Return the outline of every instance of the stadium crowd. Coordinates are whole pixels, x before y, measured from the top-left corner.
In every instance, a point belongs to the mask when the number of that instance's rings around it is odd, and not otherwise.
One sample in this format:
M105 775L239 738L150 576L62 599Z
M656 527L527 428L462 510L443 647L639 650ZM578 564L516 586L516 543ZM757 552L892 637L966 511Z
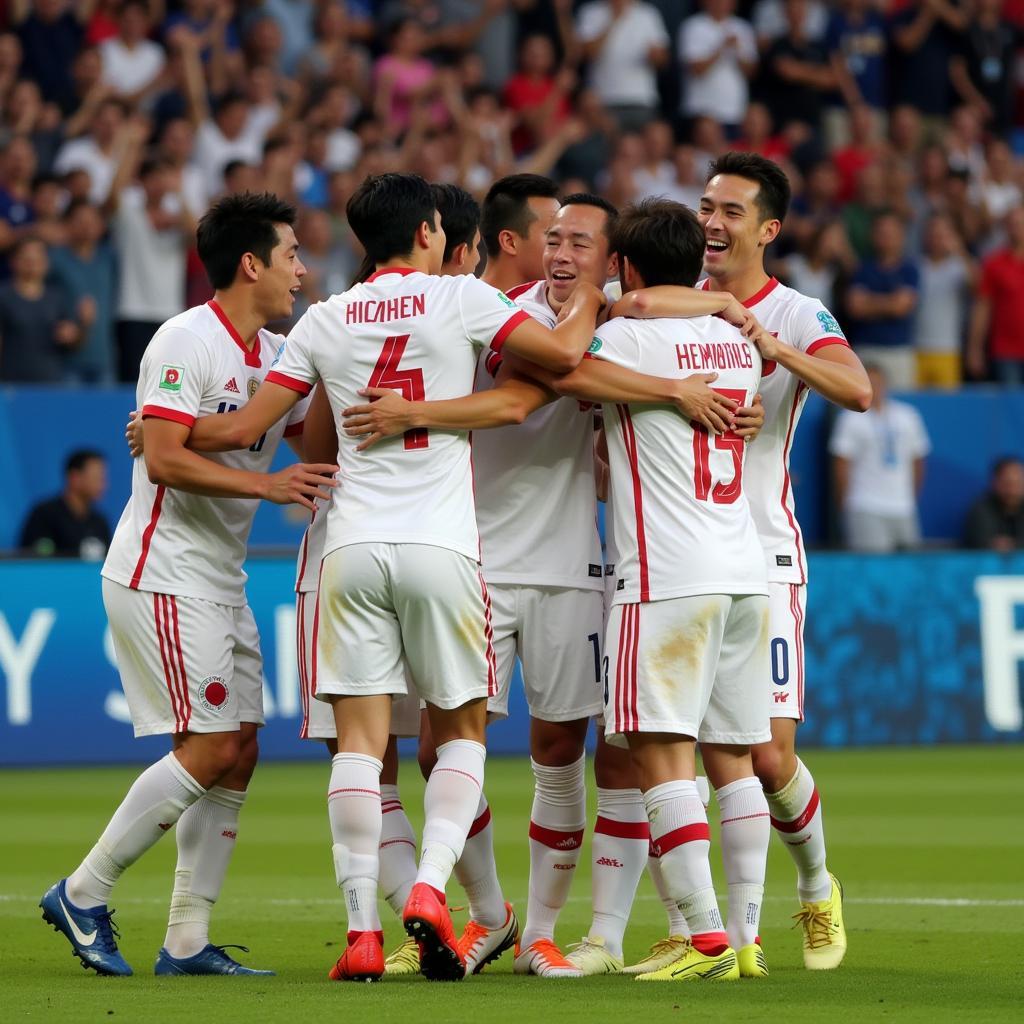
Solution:
M350 283L361 255L344 218L345 202L367 173L405 169L482 194L493 179L514 170L551 174L569 191L594 190L618 204L658 193L696 206L709 160L728 148L758 151L784 164L796 198L772 268L780 278L835 310L861 357L883 367L895 391L918 386L957 387L963 378L1024 382L1024 214L1020 149L1024 141L1016 24L1024 22L1024 6L1011 0L754 0L593 0L251 0L8 0L0 6L0 381L91 383L135 380L142 350L161 321L208 297L208 285L192 246L194 223L213 198L226 192L266 188L297 201L306 275L296 313Z

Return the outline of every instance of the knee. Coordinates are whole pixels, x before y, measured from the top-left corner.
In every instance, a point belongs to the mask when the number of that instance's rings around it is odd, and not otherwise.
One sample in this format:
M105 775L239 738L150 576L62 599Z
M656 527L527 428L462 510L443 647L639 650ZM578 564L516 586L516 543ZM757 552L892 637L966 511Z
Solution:
M753 768L765 792L770 793L780 792L790 780L795 770L795 756L783 745L772 741L751 748Z
M243 746L241 738L239 733L223 733L206 737L203 746L203 754L202 758L208 775L218 782L225 776L234 772L239 762Z
M584 752L588 721L560 723L550 723L534 720L531 736L531 755L534 761L545 766L560 767L571 765L578 761Z
M621 750L604 743L599 743L594 760L595 781L598 788L616 790L638 788L638 777L628 750Z
M257 736L255 734L240 742L233 773L246 783L250 780L254 773L259 759L259 745Z

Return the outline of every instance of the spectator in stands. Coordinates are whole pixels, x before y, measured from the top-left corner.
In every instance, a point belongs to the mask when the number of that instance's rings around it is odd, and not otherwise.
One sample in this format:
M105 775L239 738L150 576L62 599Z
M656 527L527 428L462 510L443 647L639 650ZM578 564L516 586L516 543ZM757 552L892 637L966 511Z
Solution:
M878 216L887 209L887 194L885 173L881 163L872 163L862 169L857 177L856 190L853 200L841 207L841 218L850 244L860 260L868 260L872 254L871 236L873 223Z
M69 454L64 467L65 484L62 494L33 506L26 519L20 534L19 547L23 552L41 557L56 556L98 561L104 557L112 536L106 517L96 506L107 490L107 467L103 453L90 449L80 449Z
M517 122L512 135L513 148L516 155L521 155L537 147L542 139L565 121L571 109L570 94L576 83L576 77L570 68L556 68L556 53L552 40L545 35L533 34L526 38L521 46L519 71L508 80L503 89L503 99L506 107L516 115Z
M831 161L824 160L811 166L806 175L802 192L794 197L786 224L787 233L798 246L803 246L823 227L840 219L839 188L839 175Z
M63 216L66 233L66 244L52 249L50 255L52 279L79 309L85 309L90 323L81 344L66 357L66 378L79 383L106 384L114 382L114 321L116 294L116 266L112 247L106 239L106 224L99 209L85 200L76 200L69 205Z
M773 42L785 36L790 30L790 24L787 19L786 0L758 0L753 6L753 24L759 50L763 52L767 51ZM808 0L803 9L802 37L815 42L822 42L828 26L829 13L827 5L819 0Z
M998 459L992 469L990 489L973 504L967 515L964 530L964 544L967 548L992 550L1004 553L1024 549L1024 464L1019 458L1010 456Z
M55 286L47 284L49 265L47 249L43 241L26 234L16 242L10 253L11 279L0 285L0 380L7 382L38 383L57 383L64 379L67 353L81 341L82 325L79 320L87 321L89 310L83 307L78 317L66 294Z
M148 6L143 0L125 0L119 9L117 17L118 30L117 35L102 42L99 47L102 64L102 78L113 94L134 106L153 93L166 63L166 56L162 46L148 38L152 28Z
M76 170L83 170L89 175L89 194L92 202L101 205L107 200L125 138L126 108L122 101L108 97L99 103L92 121L85 129L86 133L65 143L58 153L54 166L56 173L64 175Z
M992 253L983 263L970 325L967 354L967 370L975 378L982 378L990 364L998 382L1019 387L1024 384L1024 207L1018 206L1007 215L1005 222L1007 246Z
M960 98L974 109L988 129L997 135L1004 135L1012 125L1015 88L1015 64L1018 45L1018 33L1014 26L1002 16L1003 0L973 0L967 25L960 35L958 50L949 63L949 76Z
M977 195L987 225L996 229L998 233L995 239L990 236L986 243L1006 241L1002 231L1002 222L1009 212L1024 201L1020 183L1021 173L1010 146L1004 139L991 139L986 148L986 167Z
M919 301L914 321L913 340L916 356L918 386L954 389L960 386L962 375L962 340L967 326L969 296L975 274L975 268L950 217L943 213L935 213L927 222L924 235L924 251L920 264Z
M856 258L849 245L841 223L833 221L820 224L806 241L801 249L780 261L777 273L784 278L787 284L803 294L817 299L830 310L839 308L841 285L849 280L857 265Z
M657 114L660 100L655 71L668 63L670 41L662 16L657 7L641 0L593 0L579 8L576 23L576 33L588 66L588 83L623 131L636 131Z
M842 0L831 16L825 39L825 44L838 80L839 94L847 108L865 106L879 116L886 106L886 55L887 45L885 21L877 8L868 0ZM830 141L835 146L845 139L847 124L841 108L833 107L831 122Z
M886 376L881 367L866 365L873 390L872 406L865 415L842 410L837 417L829 447L833 460L836 500L841 511L844 542L849 549L862 552L888 552L919 547L920 541L917 501L923 483L925 459L931 447L921 416L913 406L888 398Z
M680 29L678 47L679 60L684 70L685 85L682 112L686 118L709 117L721 123L729 137L736 137L745 114L749 98L748 81L757 69L758 55L753 29L747 21L735 15L735 0L702 0L703 11L686 19Z
M0 154L0 248L6 248L23 232L33 219L31 200L32 183L36 172L37 163L34 150L28 140L20 136L13 136Z
M46 100L56 102L65 110L73 101L74 89L71 73L73 62L84 38L84 24L88 16L90 4L80 2L73 4L67 0L10 0L9 7L11 22L16 27L23 49L22 74L38 83Z
M905 259L905 225L895 214L884 212L877 216L872 226L872 257L862 262L854 274L846 299L850 322L851 342L864 363L875 363L882 368L889 383L898 391L915 387L916 369L912 340L913 318L917 308L920 282L918 269Z

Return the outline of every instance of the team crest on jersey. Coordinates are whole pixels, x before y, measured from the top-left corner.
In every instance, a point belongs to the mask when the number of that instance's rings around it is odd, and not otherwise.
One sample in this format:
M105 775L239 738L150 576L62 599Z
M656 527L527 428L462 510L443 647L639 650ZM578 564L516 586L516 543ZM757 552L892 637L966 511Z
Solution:
M825 310L821 310L816 314L817 318L823 329L827 333L836 335L845 339L845 335L836 319L832 314Z
M212 675L203 680L199 688L199 698L201 703L206 710L219 714L228 700L229 692L226 682L222 676Z
M603 344L602 340L598 337L594 336L587 350L590 353L595 353L599 351Z
M163 364L161 371L159 388L171 392L180 392L182 387L182 381L184 373L184 366L169 364Z
M256 392L259 386L259 380L253 376L247 379L247 394L249 399L252 399Z

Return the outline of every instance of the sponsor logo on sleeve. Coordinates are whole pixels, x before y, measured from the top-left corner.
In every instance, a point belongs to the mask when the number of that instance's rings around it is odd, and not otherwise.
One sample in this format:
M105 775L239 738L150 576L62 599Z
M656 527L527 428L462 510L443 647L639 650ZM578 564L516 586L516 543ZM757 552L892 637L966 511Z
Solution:
M271 363L271 368L276 367L279 363L284 352L286 344L286 341L280 345L277 351L275 356Z
M777 567L792 567L792 556L788 555L777 555L775 559Z
M626 584L626 579L622 578L617 581L616 587L616 591L620 591L624 589Z
M252 399L258 389L260 382L256 377L249 377L247 381L247 394L249 399Z
M835 317L826 310L821 310L816 315L819 322L822 328L826 333L836 335L845 339L845 335Z
M517 309L516 303L512 300L502 291L498 291L497 296L502 303L511 308Z
M169 364L163 364L161 371L159 388L163 390L176 393L181 391L183 378L185 370L184 366Z
M592 578L602 578L603 575L602 566L597 564L589 563L588 575Z
M603 343L601 338L594 336L587 351L590 353L597 353L601 348Z

